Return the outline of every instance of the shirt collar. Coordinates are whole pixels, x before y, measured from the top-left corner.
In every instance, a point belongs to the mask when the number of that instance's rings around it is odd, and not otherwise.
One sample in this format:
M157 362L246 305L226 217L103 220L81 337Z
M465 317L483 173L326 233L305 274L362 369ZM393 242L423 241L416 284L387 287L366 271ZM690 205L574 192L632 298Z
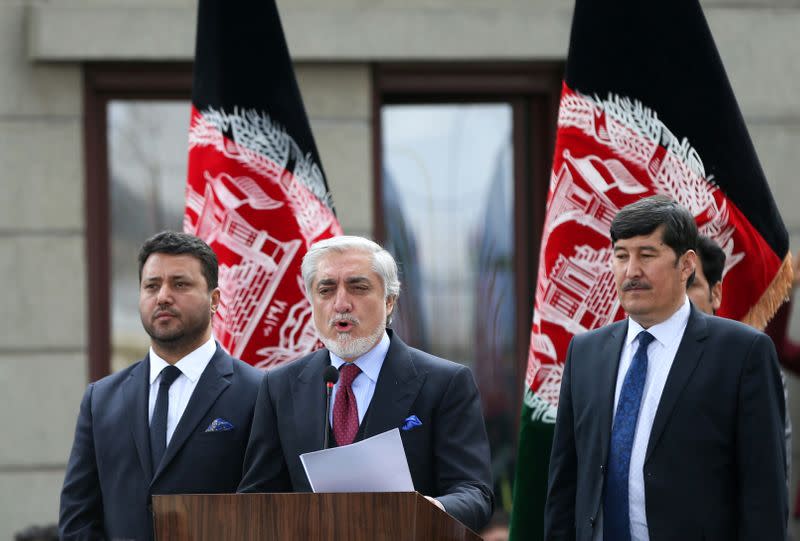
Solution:
M212 335L208 341L178 361L175 365L190 381L196 382L202 374L216 351L216 343ZM157 355L152 346L149 351L150 369L149 382L152 385L163 369L169 364L164 359Z
M390 341L388 334L384 331L382 338L375 346L362 356L357 358L354 362L361 370L373 383L377 382L378 377L384 360L388 352ZM338 370L346 361L329 351L332 366Z
M666 320L647 329L645 329L630 317L628 319L628 329L625 343L630 346L641 331L646 330L663 346L667 346L672 343L675 339L680 339L683 329L686 327L690 313L690 305L688 297L685 297L684 302L679 309L675 312Z

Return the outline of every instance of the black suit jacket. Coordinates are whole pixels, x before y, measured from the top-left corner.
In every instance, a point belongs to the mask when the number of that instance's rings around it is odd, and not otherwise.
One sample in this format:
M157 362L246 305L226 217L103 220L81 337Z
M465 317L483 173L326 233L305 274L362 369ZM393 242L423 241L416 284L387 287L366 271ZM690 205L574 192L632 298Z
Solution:
M61 538L66 540L117 539L153 540L153 521L150 504L152 494L190 493L234 493L242 477L242 462L252 423L253 410L262 372L228 355L217 344L217 351L202 374L171 439L160 467L154 473L150 455L148 411L149 385L149 357L124 370L89 385L81 403L74 441L61 494L59 529ZM234 424L232 431L204 432L217 417Z
M774 345L766 335L740 323L703 314L692 306L688 323L662 393L645 456L644 473L646 512L650 541L677 540L785 540L788 508L785 476L784 401ZM609 446L617 369L627 328L627 320L572 338L565 364L550 464L548 494L545 515L545 538L591 540L602 503L605 467Z
M417 415L423 425L400 432L415 489L423 494L438 497L450 514L474 530L482 528L491 516L493 505L489 447L477 389L470 370L465 366L443 360L407 346L390 330L391 344L380 373L374 394L364 419L363 437L367 438L402 425L408 416ZM322 349L294 362L268 371L262 382L257 401L252 433L245 458L245 472L239 492L310 492L311 488L299 458L299 454L322 449L325 426L326 395L322 372L331 363L328 350Z

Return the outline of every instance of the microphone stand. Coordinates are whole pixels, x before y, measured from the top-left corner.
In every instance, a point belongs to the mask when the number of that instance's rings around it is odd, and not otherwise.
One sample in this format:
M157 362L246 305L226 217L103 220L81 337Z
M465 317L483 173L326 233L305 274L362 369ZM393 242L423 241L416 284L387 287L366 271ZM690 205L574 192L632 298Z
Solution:
M328 449L329 443L329 423L331 407L331 400L332 390L334 386L334 382L326 381L326 409L324 427L324 442L323 449Z

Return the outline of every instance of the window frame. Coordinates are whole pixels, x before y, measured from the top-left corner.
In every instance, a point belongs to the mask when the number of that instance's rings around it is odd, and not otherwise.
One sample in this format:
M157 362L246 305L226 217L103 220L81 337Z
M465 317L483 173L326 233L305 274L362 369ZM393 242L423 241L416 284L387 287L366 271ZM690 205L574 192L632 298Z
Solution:
M382 63L372 65L373 233L378 243L386 240L386 234L383 222L382 193L382 140L381 109L383 105L414 104L504 102L512 106L513 123L512 134L514 172L514 271L517 300L515 307L515 375L514 404L520 411L527 365L540 245L555 142L557 117L564 71L564 62L464 62ZM516 433L520 419L515 415Z
M107 106L111 100L125 99L134 100L190 100L192 87L192 63L183 62L169 63L111 63L100 62L84 64L83 77L85 192L84 200L85 206L88 309L88 381L96 381L110 373L111 335L110 214L110 175L108 159Z

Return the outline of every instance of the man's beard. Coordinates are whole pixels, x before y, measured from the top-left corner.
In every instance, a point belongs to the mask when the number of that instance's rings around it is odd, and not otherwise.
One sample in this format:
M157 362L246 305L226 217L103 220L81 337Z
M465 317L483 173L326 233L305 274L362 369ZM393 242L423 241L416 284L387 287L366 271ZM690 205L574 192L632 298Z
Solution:
M376 328L373 333L365 337L359 338L351 338L350 334L345 332L341 333L337 333L337 339L332 339L320 336L321 341L327 349L342 359L354 359L363 355L373 348L379 341L385 331L385 323L381 323Z
M163 331L159 331L152 321L148 321L142 320L144 329L151 339L154 344L167 351L179 351L189 345L193 345L203 337L209 326L211 317L210 312L205 312L197 317L187 319L184 324L176 329L171 329Z

